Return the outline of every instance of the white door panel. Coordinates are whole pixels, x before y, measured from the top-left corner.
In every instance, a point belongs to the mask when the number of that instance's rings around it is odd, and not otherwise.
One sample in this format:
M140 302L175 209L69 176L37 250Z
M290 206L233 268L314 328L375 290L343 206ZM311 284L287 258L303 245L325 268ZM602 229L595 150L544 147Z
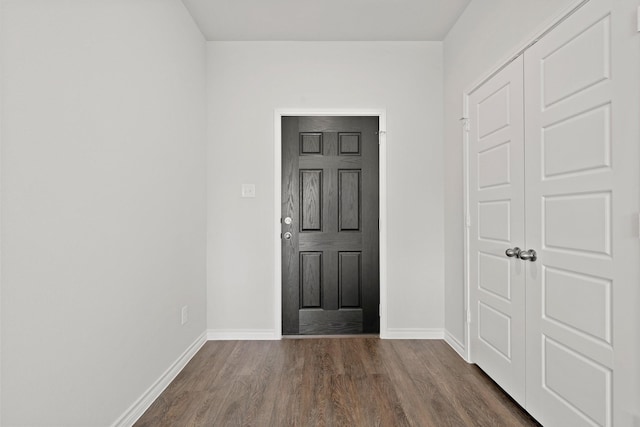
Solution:
M522 77L523 69L522 58L518 58L470 96L469 178L470 236L470 262L471 338L472 359L518 402L524 404L525 377L524 282L524 270L521 260L505 256L505 250L524 244L523 101Z
M611 345L612 327L611 293L612 281L572 271L545 266L544 275L541 280L542 286L542 315L549 320L575 332L581 333L599 340L605 344Z
M611 401L612 379L611 370L575 351L571 348L545 336L542 345L542 352L545 363L544 376L542 383L546 394L550 395L549 404L544 408L549 414L539 418L547 426L609 425L611 417ZM587 382L589 387L584 388Z
M478 101L477 106L478 121L477 134L478 140L481 141L500 130L504 129L510 125L510 115L509 104L510 88L508 84L499 88Z
M542 176L544 180L552 180L558 178L566 178L569 174L578 175L588 174L598 171L605 171L611 168L611 136L610 132L611 120L611 112L610 103L582 112L567 119L562 119L544 127L541 140L542 146ZM575 153L581 153L576 157Z
M538 252L536 263L527 262L527 375L526 406L529 412L545 426L611 426L613 421L612 405L613 399L612 294L615 285L613 265L613 220L616 214L613 174L614 159L612 126L611 35L610 0L592 0L525 52L525 71L526 245Z
M478 173L477 177L478 181L477 185L479 190L483 190L501 186L507 186L511 184L510 158L511 158L511 141L506 141L496 146L492 146L477 153L477 163Z
M540 92L542 96L542 107L546 109L575 95L609 78L611 74L610 53L610 6L600 9L601 15L593 14L581 21L579 31L572 31L578 27L570 28L571 24L563 24L558 30L554 30L554 35L560 43L554 44L553 49L545 50L539 58L540 71L545 83ZM549 38L545 36L544 43L548 44ZM584 15L583 9L577 13ZM577 18L571 17L574 22ZM588 6L592 11L594 7Z
M580 192L587 190L580 184L579 188L574 188L575 193L549 196L541 195L538 202L542 210L541 222L539 231L541 235L541 247L550 250L564 250L583 257L593 253L594 256L611 257L611 221L610 217L611 205L611 191L600 191ZM541 185L540 190L545 189Z
M511 300L511 261L503 256L498 256L491 254L480 252L478 254L478 288L484 292L490 293L497 297L502 299L508 304Z
M505 310L500 310L493 308L485 303L479 302L478 307L478 337L481 342L492 349L495 353L500 354L508 361L512 359L511 342L510 338L512 333L511 324L511 316L504 314Z

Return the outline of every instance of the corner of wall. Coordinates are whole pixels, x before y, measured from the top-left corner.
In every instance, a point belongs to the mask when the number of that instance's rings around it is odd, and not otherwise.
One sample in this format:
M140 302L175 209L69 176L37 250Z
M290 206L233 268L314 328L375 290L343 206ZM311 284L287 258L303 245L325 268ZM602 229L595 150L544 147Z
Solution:
M467 352L464 345L455 337L448 331L446 329L444 332L444 339L450 347L454 350L466 361L470 363L470 361L467 356Z
M153 403L201 348L206 343L206 333L203 332L171 365L128 409L113 423L111 427L128 427L134 425L135 423Z
M191 11L184 2L183 0L174 0L181 4L183 9L184 9L185 13L189 15L194 26L197 30L202 36L203 41L206 42L207 40L205 35Z

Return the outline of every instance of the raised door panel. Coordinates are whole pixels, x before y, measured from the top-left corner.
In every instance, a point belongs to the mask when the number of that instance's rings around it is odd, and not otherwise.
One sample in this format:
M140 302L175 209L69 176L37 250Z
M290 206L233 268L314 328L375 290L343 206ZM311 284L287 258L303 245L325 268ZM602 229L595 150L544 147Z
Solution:
M510 226L511 206L511 200L498 200L494 201L478 202L478 239L491 240L509 243L511 240Z
M527 262L527 410L545 426L613 426L613 387L612 294L620 284L615 276L613 224L619 217L613 183L616 154L612 120L611 7L609 0L591 0L527 51L525 55L526 143L526 197L527 217L526 230L527 246L539 252L536 262Z
M591 253L607 257L611 257L611 192L590 191L586 193L540 195L540 202L542 208L541 229L542 247L551 250L570 252L579 256L585 253Z
M545 267L542 276L542 315L548 322L556 322L573 333L586 335L587 338L595 338L610 346L612 342L612 284L610 280L551 267Z
M511 301L511 289L512 263L510 259L500 256L478 252L478 288L484 292L490 293L507 301Z
M506 361L510 361L512 357L511 334L512 336L511 317L481 302L478 305L478 337L481 342L492 349L495 353L503 356Z
M499 88L488 95L477 104L477 139L481 140L509 126L511 121L510 117L511 113L510 108L510 96L511 86L510 83Z
M520 404L524 404L525 342L524 275L521 263L518 259L506 257L506 249L524 245L523 148L523 132L522 58L518 58L469 96L470 124L468 153L469 159L469 212L471 220L469 236L470 321L471 358Z
M485 150L481 151L477 154L477 159L478 181L477 186L479 190L482 190L494 187L509 185L511 182L511 150L510 152L511 141L507 141L499 145L490 147Z
M541 142L543 173L543 178L548 180L570 174L587 174L611 167L611 107L608 103L576 115L572 116L546 127L542 131Z
M317 231L322 231L322 196L323 170L300 170L300 232Z
M340 308L361 308L361 287L362 279L361 252L339 252L339 282Z
M323 155L323 133L312 133L300 133L300 155Z
M556 45L553 50L545 51L544 55L539 58L539 64L544 85L538 95L542 95L542 107L546 109L599 83L609 79L611 74L610 51L610 15L603 15L602 19L597 19L570 36L560 44ZM560 31L567 29L572 24L566 24ZM549 36L543 42L547 43ZM573 22L577 22L574 17Z
M338 134L338 151L339 155L346 156L344 155L353 156L361 156L361 143L360 141L361 137L361 133L348 133L344 132Z
M300 252L300 286L301 308L318 308L322 306L321 300L322 290L322 252Z
M339 170L338 173L338 231L360 231L361 203L361 170Z
M542 343L542 352L545 363L545 374L541 381L546 393L572 410L580 419L573 417L574 425L609 425L612 414L612 374L611 370L593 361L582 354L546 336ZM563 420L553 417L548 425L565 425ZM589 387L585 388L584 382L588 382Z

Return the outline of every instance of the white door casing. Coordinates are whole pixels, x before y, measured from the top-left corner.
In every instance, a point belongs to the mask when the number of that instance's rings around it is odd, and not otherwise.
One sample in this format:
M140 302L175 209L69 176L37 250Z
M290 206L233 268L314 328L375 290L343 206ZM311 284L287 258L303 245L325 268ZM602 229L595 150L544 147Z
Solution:
M520 404L524 406L525 380L525 288L524 264L517 258L506 257L505 250L524 244L524 191L523 64L523 57L519 57L470 95L469 164L469 188L470 224L469 239L470 255L469 259L471 331L471 358L494 379Z
M282 131L281 124L283 116L377 116L379 120L379 223L380 246L379 250L380 268L380 338L389 338L387 323L387 227L387 144L386 109L316 109L294 108L279 108L274 111L274 171L275 189L282 188L282 143ZM274 297L274 339L280 339L282 335L282 280L281 225L280 221L282 217L281 206L281 191L274 191L274 204L275 208L273 233L274 251Z

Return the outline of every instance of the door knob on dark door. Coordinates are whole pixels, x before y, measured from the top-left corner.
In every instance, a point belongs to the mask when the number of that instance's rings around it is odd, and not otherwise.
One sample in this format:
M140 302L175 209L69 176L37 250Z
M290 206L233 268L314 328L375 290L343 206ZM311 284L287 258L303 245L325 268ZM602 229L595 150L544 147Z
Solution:
M285 240L290 240L292 237L292 233L290 232L285 232L283 236Z
M520 248L516 247L512 248L510 248L505 251L506 256L509 257L519 257L519 256L521 252Z
M521 251L519 255L519 258L523 260L528 261L535 262L537 259L537 254L535 250L531 249L527 251Z

